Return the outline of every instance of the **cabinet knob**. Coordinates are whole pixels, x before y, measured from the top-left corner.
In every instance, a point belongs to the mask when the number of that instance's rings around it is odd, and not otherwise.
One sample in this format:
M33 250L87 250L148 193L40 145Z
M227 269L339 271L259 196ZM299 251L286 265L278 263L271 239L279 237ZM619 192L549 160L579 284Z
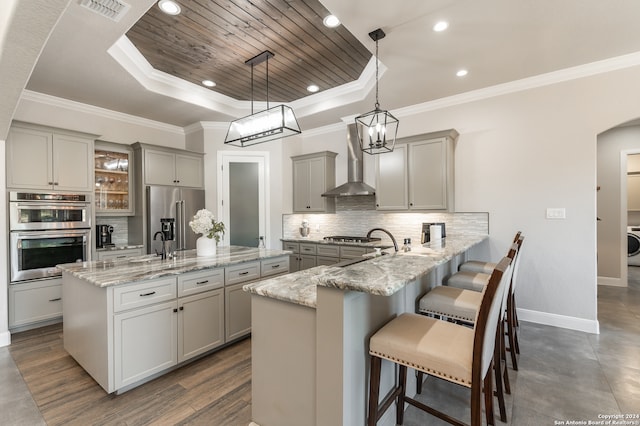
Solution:
M58 182L54 182L54 186L56 186L60 184Z
M48 181L48 185L54 185L54 182L50 181L49 183Z
M184 306L182 306L178 309L181 311L185 310L184 309Z
M410 206L413 206L413 203L409 203Z
M177 309L173 309L173 312L176 313L179 311Z

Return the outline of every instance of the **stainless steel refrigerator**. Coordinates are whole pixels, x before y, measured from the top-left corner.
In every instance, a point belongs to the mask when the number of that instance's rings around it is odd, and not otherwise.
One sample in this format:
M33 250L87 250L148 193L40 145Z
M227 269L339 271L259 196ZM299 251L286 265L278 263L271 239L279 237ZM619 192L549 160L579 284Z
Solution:
M161 250L160 237L154 243L153 238L157 231L161 231L161 219L175 219L175 229L172 248L176 250L196 249L196 240L199 236L192 231L188 224L198 210L205 208L205 190L191 189L162 186L146 186L147 214L146 222L147 230L147 248L150 253Z

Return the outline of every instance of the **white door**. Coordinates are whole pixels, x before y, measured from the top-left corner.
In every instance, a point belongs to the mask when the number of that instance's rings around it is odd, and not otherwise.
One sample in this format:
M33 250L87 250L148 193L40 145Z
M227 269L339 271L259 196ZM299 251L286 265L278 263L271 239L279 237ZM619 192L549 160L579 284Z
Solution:
M224 244L257 247L259 243L259 237L263 237L266 245L269 240L267 225L268 221L268 191L269 187L268 166L268 152L230 152L220 151L218 155L218 162L221 166L218 177L218 183L219 203L218 210L226 227L226 233L224 237Z

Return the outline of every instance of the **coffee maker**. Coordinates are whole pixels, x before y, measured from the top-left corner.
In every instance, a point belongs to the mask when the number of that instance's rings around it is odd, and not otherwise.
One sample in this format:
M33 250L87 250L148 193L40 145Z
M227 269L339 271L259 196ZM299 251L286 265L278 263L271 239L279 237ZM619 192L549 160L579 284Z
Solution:
M102 225L96 225L96 235L97 233L96 244L97 248L103 248L115 246L112 242L112 235L114 231L113 226L104 224Z

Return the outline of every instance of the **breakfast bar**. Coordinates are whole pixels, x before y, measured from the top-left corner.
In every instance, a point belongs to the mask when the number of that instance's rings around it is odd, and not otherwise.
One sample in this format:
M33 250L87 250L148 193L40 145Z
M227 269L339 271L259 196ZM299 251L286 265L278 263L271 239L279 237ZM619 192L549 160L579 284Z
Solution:
M321 266L255 283L245 285L244 289L252 294L252 420L261 426L312 425L365 425L367 408L368 346L369 337L392 318L404 312L415 312L417 302L422 295L455 270L468 251L488 238L486 234L476 235L451 235L445 239L425 244L408 252L386 250L386 254L346 265ZM381 396L392 387L394 380L393 367L384 363L381 384ZM389 410L379 424L395 424L395 410ZM415 393L415 377L408 379L408 394Z

